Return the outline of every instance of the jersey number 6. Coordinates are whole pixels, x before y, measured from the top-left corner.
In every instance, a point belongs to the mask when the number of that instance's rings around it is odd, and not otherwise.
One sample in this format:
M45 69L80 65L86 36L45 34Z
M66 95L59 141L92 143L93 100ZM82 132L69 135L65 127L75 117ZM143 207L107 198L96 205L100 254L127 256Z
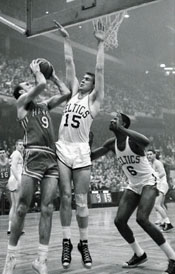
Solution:
M137 172L135 171L133 166L127 166L127 170L131 173L130 174L134 176L137 175Z

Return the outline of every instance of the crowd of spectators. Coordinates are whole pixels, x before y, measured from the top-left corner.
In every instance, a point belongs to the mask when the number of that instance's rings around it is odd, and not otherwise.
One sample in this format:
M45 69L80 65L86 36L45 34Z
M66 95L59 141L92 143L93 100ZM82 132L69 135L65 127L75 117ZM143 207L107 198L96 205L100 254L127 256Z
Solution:
M105 85L105 95L104 102L102 106L102 111L106 113L110 113L117 110L126 113L131 116L139 114L152 117L160 117L162 113L162 109L165 108L169 109L174 103L174 96L172 96L172 88L169 80L168 82L168 77L156 78L156 80L153 74L149 79L143 78L143 81L139 81L139 83L132 83L132 86L123 85L123 82L117 80L117 87L114 86L106 82ZM21 57L13 59L6 57L0 53L0 93L10 96L12 93L14 85L22 81L26 81L33 80L29 66L29 60L25 60ZM43 96L48 96L47 90L49 90L49 96L55 94L57 89L49 80L46 91ZM64 80L64 78L62 71L58 71L60 79ZM155 81L158 81L157 86Z

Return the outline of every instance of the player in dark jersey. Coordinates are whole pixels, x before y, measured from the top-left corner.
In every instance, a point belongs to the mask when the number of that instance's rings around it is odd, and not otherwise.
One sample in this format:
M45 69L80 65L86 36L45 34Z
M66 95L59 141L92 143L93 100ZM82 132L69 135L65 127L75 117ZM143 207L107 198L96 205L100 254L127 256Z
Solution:
M10 194L7 186L9 177L10 177L10 165L9 160L4 149L2 148L0 148L0 200L1 202L2 194L5 194L9 201L10 203Z
M43 91L46 86L46 80L44 76L40 71L39 62L38 60L33 60L30 67L35 77L36 86L34 86L29 83L21 83L14 89L14 96L17 100L17 116L24 130L24 145L25 149L24 166L24 170L22 174L20 191L19 196L19 200L17 205L17 209L14 215L11 226L11 232L8 247L5 266L2 274L12 274L16 263L16 256L17 244L23 228L25 216L29 208L34 192L34 185L40 181L41 189L41 211L39 227L39 241L38 258L33 262L32 266L35 271L40 274L47 274L47 260L48 246L50 237L52 220L53 206L58 180L58 169L55 148L52 122L50 116L49 111L67 99L70 93L66 86L62 83L56 75L54 69L50 79L58 86L61 94L56 95L45 101L40 103L36 102L35 98Z
M165 254L169 260L169 264L167 270L162 273L175 274L175 252L163 236L160 230L150 222L149 217L154 205L158 193L156 173L149 163L144 151L145 147L149 144L149 140L143 135L128 128L130 125L130 120L128 116L118 113L115 118L111 120L110 128L116 136L106 141L102 147L92 151L91 156L93 160L105 154L111 150L116 154L118 161L128 179L129 183L120 201L117 213L115 220L115 224L122 237L127 241L134 253L134 256L127 262L123 264L123 268L132 268L147 261L147 256L135 238L132 231L128 225L128 221L137 207L136 218L137 222L143 229L155 242Z

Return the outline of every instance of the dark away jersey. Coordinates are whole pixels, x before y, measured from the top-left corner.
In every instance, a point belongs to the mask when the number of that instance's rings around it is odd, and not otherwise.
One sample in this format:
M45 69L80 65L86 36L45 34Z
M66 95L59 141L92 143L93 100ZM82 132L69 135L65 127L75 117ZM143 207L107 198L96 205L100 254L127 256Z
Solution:
M26 148L30 146L48 147L55 151L54 134L54 132L50 115L47 105L44 103L40 103L34 104L36 103L31 102L28 107L28 113L20 122L24 130L24 145Z

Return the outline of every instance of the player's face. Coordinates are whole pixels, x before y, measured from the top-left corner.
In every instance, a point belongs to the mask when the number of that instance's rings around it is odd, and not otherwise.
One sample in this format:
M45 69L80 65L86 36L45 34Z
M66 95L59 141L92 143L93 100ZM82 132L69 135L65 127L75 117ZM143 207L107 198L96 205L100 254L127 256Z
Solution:
M6 156L5 150L0 150L0 159L3 160L7 157Z
M21 152L22 152L24 148L23 143L24 142L18 142L16 146L16 149Z
M22 82L24 83L20 83L21 88L22 86L23 92L24 93L28 92L33 88L33 84L32 84L28 82Z
M79 87L81 91L88 92L88 91L92 91L93 87L94 87L93 78L93 77L87 74L85 74L81 82Z
M155 158L155 156L153 152L152 151L148 151L147 154L148 161L152 162Z
M123 123L122 118L120 113L116 113L118 114L110 121L109 129L112 130L116 130L118 126L119 125L123 125Z

